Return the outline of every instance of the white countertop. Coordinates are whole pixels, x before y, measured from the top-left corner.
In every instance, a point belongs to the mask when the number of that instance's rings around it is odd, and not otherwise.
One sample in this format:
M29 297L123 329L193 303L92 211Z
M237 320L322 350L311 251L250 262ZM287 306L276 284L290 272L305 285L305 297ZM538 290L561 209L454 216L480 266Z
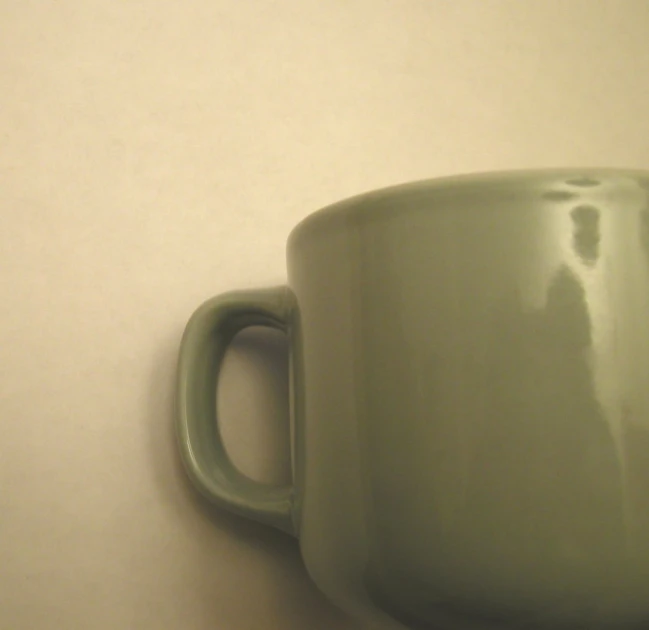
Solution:
M8 630L178 630L341 630L361 627L334 610L307 581L295 544L284 536L206 508L189 487L176 454L171 427L174 370L178 344L187 317L202 300L227 289L276 284L284 278L284 240L294 223L320 206L372 188L425 177L480 170L574 165L649 168L649 3L638 1L547 0L543 2L440 0L188 0L5 2L0 3L0 572L0 628ZM249 473L264 479L288 479L284 361L282 346L272 339L262 356L243 341L230 353L222 383L225 432L236 461Z

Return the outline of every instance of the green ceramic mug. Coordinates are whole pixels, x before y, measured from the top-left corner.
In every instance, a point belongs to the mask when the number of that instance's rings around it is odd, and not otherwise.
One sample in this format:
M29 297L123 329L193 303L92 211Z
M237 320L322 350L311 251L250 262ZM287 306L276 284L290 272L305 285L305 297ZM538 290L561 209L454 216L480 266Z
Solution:
M333 205L305 219L291 234L288 245L288 287L223 294L200 307L187 326L180 353L177 426L181 451L190 477L205 496L226 509L282 529L298 538L306 566L315 583L334 603L382 628L480 629L487 628L649 628L649 174L631 171L580 169L486 174L426 181L373 192ZM254 324L286 330L290 343L295 478L292 487L272 487L245 478L228 459L215 424L215 383L226 346L238 331Z

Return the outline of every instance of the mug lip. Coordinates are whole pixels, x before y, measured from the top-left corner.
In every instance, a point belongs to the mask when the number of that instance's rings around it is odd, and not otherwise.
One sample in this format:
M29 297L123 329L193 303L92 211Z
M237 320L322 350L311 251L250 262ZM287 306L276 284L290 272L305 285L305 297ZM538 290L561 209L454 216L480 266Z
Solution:
M289 233L287 246L316 229L321 228L331 220L343 220L356 213L369 203L377 203L406 194L437 191L441 194L451 194L455 191L469 186L478 188L475 192L479 193L481 188L497 186L525 185L532 191L544 184L564 183L579 188L590 187L601 183L599 179L611 179L620 178L642 180L649 182L649 170L619 167L556 167L552 168L527 168L504 170L481 171L427 178L399 183L367 191L345 198L316 210L305 217Z

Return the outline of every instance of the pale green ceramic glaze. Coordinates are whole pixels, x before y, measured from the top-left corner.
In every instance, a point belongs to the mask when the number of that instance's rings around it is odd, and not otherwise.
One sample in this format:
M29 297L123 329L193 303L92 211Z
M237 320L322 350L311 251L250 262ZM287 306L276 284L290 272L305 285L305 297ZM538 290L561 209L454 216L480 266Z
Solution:
M288 247L289 288L225 296L203 306L190 322L181 348L178 424L181 448L189 473L205 495L225 507L297 535L309 574L331 601L383 629L632 629L649 627L649 174L627 171L583 169L492 174L427 181L366 194L313 214L293 230ZM214 381L226 344L242 326L263 323L286 329L291 343L295 435L294 488L270 488L247 480L228 462L214 425Z

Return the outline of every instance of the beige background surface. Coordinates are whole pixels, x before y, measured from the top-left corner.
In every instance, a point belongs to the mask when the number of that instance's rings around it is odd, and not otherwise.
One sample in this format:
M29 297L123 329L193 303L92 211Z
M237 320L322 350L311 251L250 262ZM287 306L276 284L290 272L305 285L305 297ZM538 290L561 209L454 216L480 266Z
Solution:
M177 346L186 318L202 300L225 289L276 283L284 277L284 239L293 224L319 206L371 188L417 178L477 170L566 165L649 167L649 1L243 0L0 0L0 629L150 629L202 630L360 628L326 603L306 580L295 545L284 536L207 509L188 487L176 456L171 431L173 384ZM282 341L268 337L260 354L247 338L228 357L221 401L227 438L237 463L260 479L288 478Z

